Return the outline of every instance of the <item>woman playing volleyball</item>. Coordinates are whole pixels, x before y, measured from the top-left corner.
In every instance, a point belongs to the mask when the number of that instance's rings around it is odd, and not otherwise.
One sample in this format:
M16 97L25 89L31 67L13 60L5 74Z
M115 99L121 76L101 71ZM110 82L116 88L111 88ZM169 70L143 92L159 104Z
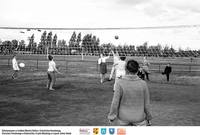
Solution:
M126 75L121 77L122 78L117 79L114 85L114 93L112 102L109 115L108 114L108 118L111 124L117 126L146 126L151 124L150 119L151 121L152 117L150 111L150 99L149 90L147 85L146 82L139 78L137 75L138 70L139 66L138 62L134 60L129 60L126 65Z
M13 55L12 64L13 68L13 72L14 71L12 75L12 79L16 79L18 77L18 73L20 69L18 65L18 63L16 59L16 55Z
M101 52L100 57L98 60L98 64L100 65L100 78L101 78L100 82L103 83L105 78L105 74L107 73L107 66L106 61L110 56L110 52L109 55L106 57L105 58Z
M56 67L56 63L54 62L53 57L52 55L48 55L49 65L47 72L48 77L47 88L50 90L56 90L54 89L53 88L54 83L55 85L56 78L55 74L56 72L60 74L63 74L59 72Z

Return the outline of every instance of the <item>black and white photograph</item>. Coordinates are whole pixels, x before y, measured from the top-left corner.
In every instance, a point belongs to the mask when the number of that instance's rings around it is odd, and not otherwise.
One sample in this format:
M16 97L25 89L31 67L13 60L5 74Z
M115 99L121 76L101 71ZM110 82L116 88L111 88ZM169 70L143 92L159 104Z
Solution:
M136 126L149 126L153 127L160 126L185 126L200 126L200 7L200 0L122 0L0 0L0 126L113 126L125 126L129 127Z

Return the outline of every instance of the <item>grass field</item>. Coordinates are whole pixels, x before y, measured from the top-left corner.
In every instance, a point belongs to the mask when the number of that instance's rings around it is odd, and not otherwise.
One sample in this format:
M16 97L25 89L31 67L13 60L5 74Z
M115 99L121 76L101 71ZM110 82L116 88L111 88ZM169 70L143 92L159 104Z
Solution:
M108 125L107 118L113 94L112 90L114 81L108 82L101 84L100 83L96 69L96 65L90 66L90 62L86 62L80 63L76 62L69 66L66 70L62 68L60 70L66 74L62 75L57 75L56 91L50 91L45 88L46 84L46 73L45 68L38 70L27 68L21 69L18 80L12 80L11 77L12 71L11 67L5 66L0 66L0 126L6 125L9 126L15 125L20 126L24 125L27 126L43 125L54 126L67 126L71 125L76 126L101 126ZM155 126L200 126L200 89L199 91L200 77L195 75L196 74L190 75L189 73L179 74L173 74L169 83L165 82L165 77L158 73L152 72L150 77L151 81L147 82L148 84L151 96L151 109L153 117L152 124Z

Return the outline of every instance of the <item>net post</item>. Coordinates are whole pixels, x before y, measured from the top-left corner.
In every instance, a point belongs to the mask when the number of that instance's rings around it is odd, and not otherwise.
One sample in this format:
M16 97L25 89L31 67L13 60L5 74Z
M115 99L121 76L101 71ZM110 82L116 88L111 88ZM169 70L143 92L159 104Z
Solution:
M84 60L83 51L81 54L81 60L83 61Z
M81 59L83 62L84 58L83 51L83 47L81 47Z
M37 60L37 71L38 69L38 58Z
M190 58L189 71L190 73L191 71L193 58Z

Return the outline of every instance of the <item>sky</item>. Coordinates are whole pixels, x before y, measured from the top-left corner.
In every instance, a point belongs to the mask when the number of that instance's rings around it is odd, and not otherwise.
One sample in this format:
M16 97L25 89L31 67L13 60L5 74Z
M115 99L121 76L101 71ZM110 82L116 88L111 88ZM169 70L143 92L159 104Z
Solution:
M183 25L189 25L200 24L200 0L148 0L0 0L0 26L23 27L55 27L74 28L87 27L91 28L98 27L139 27L160 26ZM184 49L188 48L193 49L200 49L199 45L200 43L200 27L198 28L165 29L141 30L106 30L102 31L98 30L88 31L76 31L76 33L82 32L82 35L90 33L100 38L101 43L105 43L124 44L140 45L147 41L149 45L156 45L159 43L163 45L167 44L177 49L180 48ZM35 34L36 41L38 42L42 33L37 31L27 31L23 34L18 30L0 30L0 40L23 39L27 41L27 37ZM68 41L73 31L52 31L53 33L58 35L58 39L64 39ZM113 39L115 35L119 36L118 40Z

